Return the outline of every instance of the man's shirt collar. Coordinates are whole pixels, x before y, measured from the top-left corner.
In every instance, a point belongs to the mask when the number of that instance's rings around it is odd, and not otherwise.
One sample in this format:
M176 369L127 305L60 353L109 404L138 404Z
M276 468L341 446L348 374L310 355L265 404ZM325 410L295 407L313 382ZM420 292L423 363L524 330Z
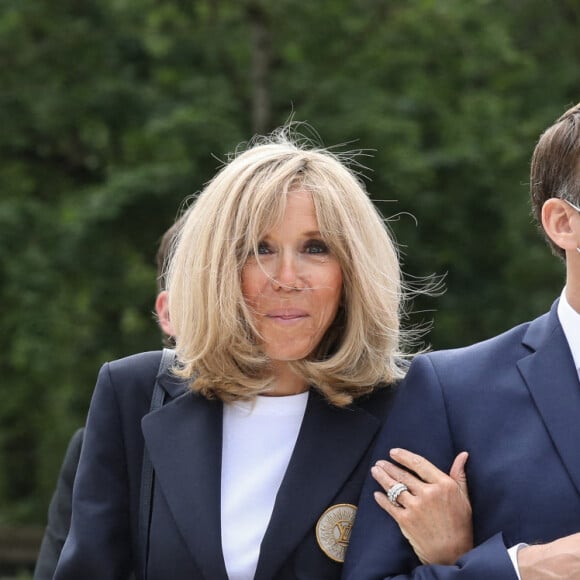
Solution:
M557 310L558 317L562 327L565 336L569 345L576 368L580 375L580 313L573 309L566 297L566 288L563 289L558 305Z

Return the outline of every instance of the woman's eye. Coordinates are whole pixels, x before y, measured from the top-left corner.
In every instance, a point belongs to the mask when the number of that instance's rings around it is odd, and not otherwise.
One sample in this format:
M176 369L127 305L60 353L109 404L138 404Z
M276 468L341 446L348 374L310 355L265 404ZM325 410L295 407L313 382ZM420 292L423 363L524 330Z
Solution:
M306 252L310 254L325 254L329 253L328 247L323 241L319 240L312 240L306 243Z
M257 247L258 256L259 255L265 255L271 253L271 249L267 243L265 242L260 242Z

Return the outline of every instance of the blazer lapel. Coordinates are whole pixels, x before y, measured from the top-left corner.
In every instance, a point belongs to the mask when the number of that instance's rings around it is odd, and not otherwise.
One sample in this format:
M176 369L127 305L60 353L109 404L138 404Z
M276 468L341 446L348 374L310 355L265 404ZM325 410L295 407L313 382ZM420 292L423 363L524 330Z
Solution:
M524 338L524 344L536 351L520 360L518 366L553 442L575 486L580 494L580 416L578 412L580 408L580 385L577 373L568 344L557 316L556 301L549 314L533 322Z
M344 409L333 407L326 402L318 392L311 390L304 419L291 460L277 496L272 516L261 546L255 580L267 580L272 578L300 541L316 523L362 458L370 445L380 425L379 419L362 409L355 406Z
M200 569L208 580L227 580L221 545L220 500L221 488L222 412L222 403L216 400L208 400L190 392L143 418L142 425L145 441L155 472L156 483L160 486L181 534Z

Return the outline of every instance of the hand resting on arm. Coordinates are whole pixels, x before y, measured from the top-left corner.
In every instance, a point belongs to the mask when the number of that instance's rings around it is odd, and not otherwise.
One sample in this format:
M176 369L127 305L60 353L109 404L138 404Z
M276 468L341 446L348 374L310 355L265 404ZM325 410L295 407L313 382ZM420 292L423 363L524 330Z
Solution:
M374 478L386 492L397 483L404 483L408 489L399 495L395 505L382 492L375 492L375 498L378 504L394 518L420 560L424 564L452 565L461 555L473 548L472 515L464 467L468 457L467 451L457 455L448 475L437 468L425 458L403 449L392 449L389 456L406 470L386 460L380 460L372 467L371 472Z

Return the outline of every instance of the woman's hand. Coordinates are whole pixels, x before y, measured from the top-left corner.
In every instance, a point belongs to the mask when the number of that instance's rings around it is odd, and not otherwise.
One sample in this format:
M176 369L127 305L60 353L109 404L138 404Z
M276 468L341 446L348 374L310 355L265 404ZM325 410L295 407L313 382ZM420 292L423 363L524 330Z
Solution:
M468 457L468 452L461 452L455 459L448 475L441 471L423 457L402 449L392 449L389 454L392 459L412 472L411 473L385 460L379 460L371 470L373 476L386 492L397 483L403 483L408 489L398 495L395 506L384 493L375 492L375 498L378 504L393 517L423 564L436 564L451 565L462 555L473 547L472 513L464 467Z

